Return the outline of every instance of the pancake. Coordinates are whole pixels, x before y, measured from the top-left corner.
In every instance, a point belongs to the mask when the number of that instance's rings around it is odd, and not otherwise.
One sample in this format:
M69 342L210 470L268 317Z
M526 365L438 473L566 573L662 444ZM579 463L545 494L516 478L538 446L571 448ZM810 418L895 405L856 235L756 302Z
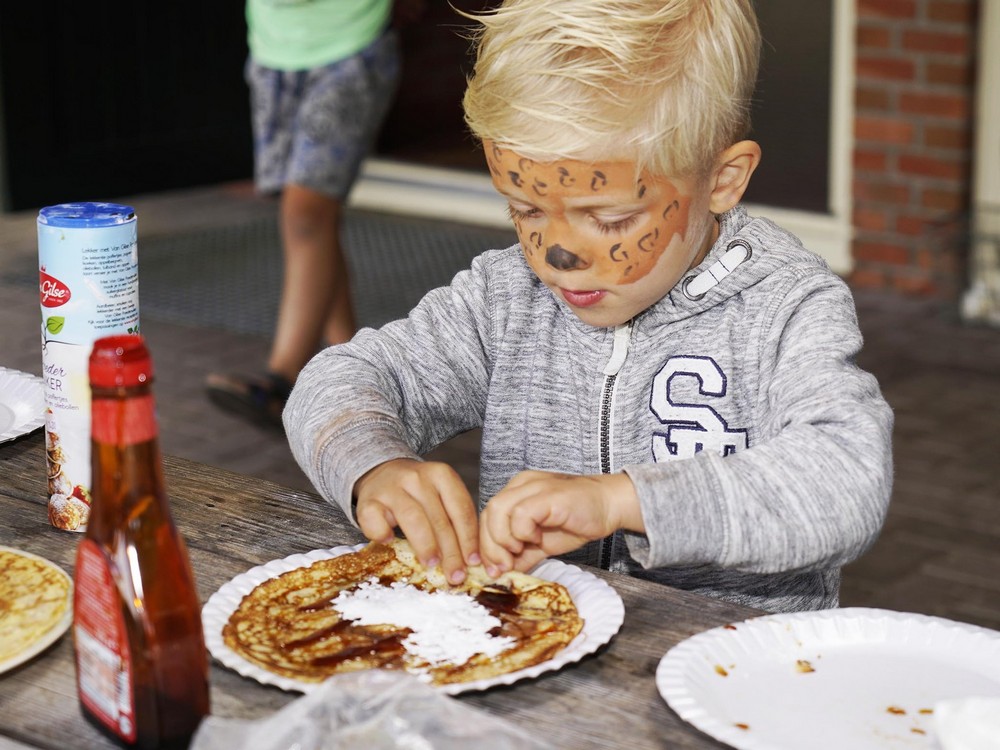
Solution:
M70 595L71 584L67 575L47 560L6 548L0 548L0 665L30 648L63 620L71 606Z
M371 668L404 669L434 684L450 684L490 678L545 662L571 642L584 625L564 586L522 573L508 572L493 582L481 566L471 566L462 585L449 585L439 567L429 570L420 565L407 541L399 539L388 545L373 543L358 551L298 568L261 583L245 596L222 630L226 646L263 669L304 682L319 682L334 674Z

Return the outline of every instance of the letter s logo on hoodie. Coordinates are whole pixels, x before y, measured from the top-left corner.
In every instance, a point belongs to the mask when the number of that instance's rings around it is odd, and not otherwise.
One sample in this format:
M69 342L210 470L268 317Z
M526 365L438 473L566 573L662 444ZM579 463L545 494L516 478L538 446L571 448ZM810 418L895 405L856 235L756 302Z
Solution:
M699 381L699 393L704 396L717 397L725 396L727 389L727 378L719 365L711 357L691 356L678 356L669 358L653 379L650 406L652 412L668 429L654 432L652 443L654 461L661 462L690 458L702 450L709 450L725 456L748 447L747 431L743 429L730 430L728 424L711 406L676 402L671 396L671 388L676 377L693 377Z

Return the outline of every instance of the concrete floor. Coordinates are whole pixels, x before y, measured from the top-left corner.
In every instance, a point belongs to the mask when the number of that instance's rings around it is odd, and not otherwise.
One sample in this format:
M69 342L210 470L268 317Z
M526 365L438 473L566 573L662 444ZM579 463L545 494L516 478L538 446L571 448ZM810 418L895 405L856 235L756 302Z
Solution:
M860 363L876 375L896 415L894 442L896 477L893 501L884 531L869 553L845 569L841 598L843 606L867 606L931 614L1000 629L1000 361L1000 330L961 324L936 305L859 292L857 302L866 344ZM203 392L203 380L210 370L260 371L268 350L267 337L165 322L144 315L141 322L158 370L157 391L163 451L299 488L311 487L292 459L282 435L256 429L211 407ZM35 211L0 216L0 366L40 373L38 292L26 285L2 281L4 276L36 268ZM275 207L254 195L246 183L139 197L130 201L140 217L140 248L143 238L250 220ZM453 463L470 485L476 486L479 436L470 432L437 449L435 457Z

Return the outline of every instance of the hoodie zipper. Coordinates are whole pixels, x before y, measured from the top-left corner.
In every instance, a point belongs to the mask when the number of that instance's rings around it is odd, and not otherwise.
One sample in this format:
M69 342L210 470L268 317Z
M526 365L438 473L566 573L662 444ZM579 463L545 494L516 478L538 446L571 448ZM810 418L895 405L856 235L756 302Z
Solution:
M612 354L603 371L604 376L599 415L599 463L601 474L612 474L611 450L613 441L612 436L614 394L617 377L628 353L633 323L630 321L615 328ZM600 545L598 559L598 566L604 569L610 569L614 534L604 537Z

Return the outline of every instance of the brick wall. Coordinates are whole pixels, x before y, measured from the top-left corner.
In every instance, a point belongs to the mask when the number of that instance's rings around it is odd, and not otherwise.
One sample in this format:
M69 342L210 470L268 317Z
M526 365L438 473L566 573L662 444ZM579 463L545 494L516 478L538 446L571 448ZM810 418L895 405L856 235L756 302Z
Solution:
M977 0L857 0L857 40L853 175L854 270L849 281L857 287L888 289L906 295L954 301L965 287L967 223L971 197L971 163Z

